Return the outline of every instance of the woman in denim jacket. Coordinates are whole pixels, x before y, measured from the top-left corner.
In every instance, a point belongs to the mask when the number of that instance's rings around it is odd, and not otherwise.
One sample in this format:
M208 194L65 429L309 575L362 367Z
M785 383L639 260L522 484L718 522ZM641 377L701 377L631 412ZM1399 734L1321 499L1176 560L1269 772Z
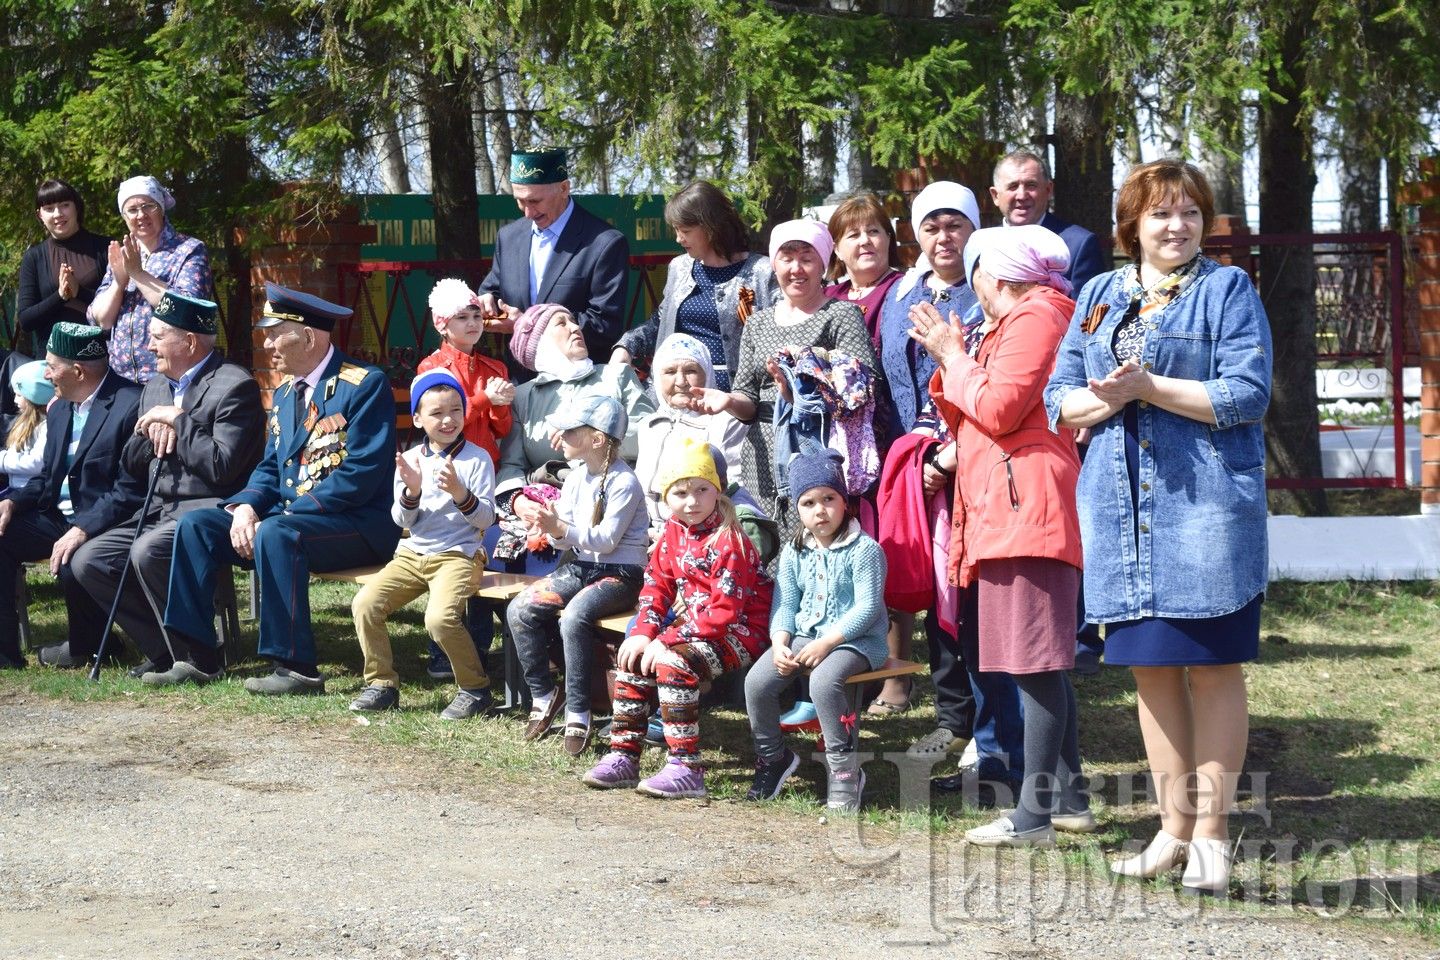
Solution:
M1227 820L1249 733L1243 663L1257 656L1260 612L1267 572L1263 421L1272 388L1269 322L1247 273L1200 256L1199 249L1213 222L1213 195L1202 174L1192 165L1165 159L1132 169L1117 198L1117 237L1136 263L1088 282L1080 297L1044 398L1051 427L1089 428L1093 434L1076 493L1084 548L1086 619L1107 625L1106 662L1131 667L1136 680L1142 733L1157 786L1163 828L1140 855L1111 864L1118 874L1151 877L1186 863L1182 888L1198 894L1226 894L1231 860Z
M645 323L624 334L612 353L611 362L649 362L658 345L678 331L695 337L708 347L714 362L715 381L710 386L728 391L739 357L741 334L748 315L772 306L780 295L768 256L748 251L748 234L729 198L708 181L696 181L683 188L666 204L665 217L685 253L671 260L660 304Z

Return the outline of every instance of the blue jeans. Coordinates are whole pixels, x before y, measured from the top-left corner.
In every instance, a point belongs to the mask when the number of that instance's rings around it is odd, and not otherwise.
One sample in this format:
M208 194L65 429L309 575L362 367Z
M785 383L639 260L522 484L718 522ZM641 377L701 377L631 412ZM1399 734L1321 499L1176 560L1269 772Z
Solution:
M589 711L591 667L600 619L634 609L642 585L643 568L637 565L597 564L574 560L559 566L553 573L532 583L511 601L507 611L507 621L532 698L546 697L556 688L549 664L549 650L557 635L563 645L566 705L569 712L578 713Z

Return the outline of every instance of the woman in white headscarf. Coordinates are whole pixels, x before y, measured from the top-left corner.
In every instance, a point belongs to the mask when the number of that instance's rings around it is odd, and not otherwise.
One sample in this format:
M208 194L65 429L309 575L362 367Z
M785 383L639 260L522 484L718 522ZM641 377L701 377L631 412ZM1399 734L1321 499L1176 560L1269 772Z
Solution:
M117 206L129 232L120 240L108 244L108 268L86 314L91 323L111 331L109 346L111 370L141 385L156 376L156 357L147 347L152 311L168 289L196 299L214 300L213 280L206 246L201 240L178 233L168 221L168 212L176 204L170 192L152 176L137 176L122 182L117 192Z
M653 529L669 517L662 494L653 483L667 457L680 447L684 439L707 443L719 450L728 464L739 464L749 426L728 413L706 414L697 409L694 403L696 392L715 386L716 378L709 349L699 338L677 332L667 337L654 352L652 364L653 385L658 402L656 411L643 419L638 428L638 454L635 470L646 492Z

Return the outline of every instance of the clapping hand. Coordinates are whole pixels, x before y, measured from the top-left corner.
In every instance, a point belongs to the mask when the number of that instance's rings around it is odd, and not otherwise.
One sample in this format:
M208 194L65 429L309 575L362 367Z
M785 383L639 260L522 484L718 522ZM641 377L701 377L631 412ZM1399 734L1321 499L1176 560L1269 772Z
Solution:
M515 396L515 386L511 381L497 377L492 377L487 380L484 391L492 406L507 406L513 403Z
M950 312L947 322L932 303L922 302L910 307L909 318L912 325L908 333L911 339L921 344L933 359L944 366L958 354L963 354L964 335L960 318L954 311Z
M111 241L107 248L107 261L114 283L122 288L128 285L129 278L124 251L123 243L119 241Z
M1128 360L1101 380L1089 379L1088 384L1090 390L1095 397L1105 403L1117 406L1123 406L1134 400L1148 400L1154 392L1154 382L1149 371L1133 360Z
M439 488L450 496L456 503L460 503L469 496L469 491L459 476L453 462L453 457L447 456L436 472L436 483Z
M62 300L67 301L74 299L78 292L78 288L74 278L74 271L69 263L61 263L59 269L57 289L58 294Z
M397 454L395 458L396 470L405 486L407 495L413 499L419 498L421 492L422 478L420 471L402 454Z
M141 250L138 242L133 235L127 235L121 239L121 253L127 277L132 278L143 270Z
M553 539L561 536L565 531L567 525L558 517L553 503L538 503L534 516L530 523Z

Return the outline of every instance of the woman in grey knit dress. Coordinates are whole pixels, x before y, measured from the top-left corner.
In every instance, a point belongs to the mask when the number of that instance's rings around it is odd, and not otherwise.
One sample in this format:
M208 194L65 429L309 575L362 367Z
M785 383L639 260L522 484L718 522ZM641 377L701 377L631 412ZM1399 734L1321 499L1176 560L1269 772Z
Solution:
M772 416L778 393L776 355L782 348L798 349L808 346L841 351L858 359L879 377L878 363L859 308L826 296L824 276L834 245L825 225L813 220L793 220L775 227L770 237L769 254L782 297L774 306L750 316L743 332L731 393L709 388L697 394L697 407L708 413L730 412L740 420L754 423L748 434L742 469L743 483L782 527L782 539L791 537L799 527L792 506L777 488L774 473L775 430Z

